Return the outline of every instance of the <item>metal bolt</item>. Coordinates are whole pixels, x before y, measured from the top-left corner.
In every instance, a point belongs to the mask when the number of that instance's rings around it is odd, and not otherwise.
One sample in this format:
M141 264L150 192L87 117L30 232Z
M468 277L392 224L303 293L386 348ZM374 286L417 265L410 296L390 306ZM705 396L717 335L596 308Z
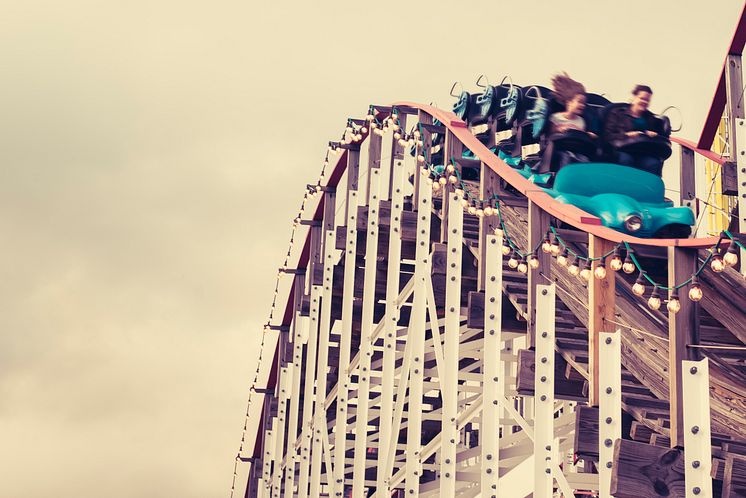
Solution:
M610 337L607 337L605 341L606 345L611 344L612 340Z
M692 375L696 374L698 370L696 366L694 366L690 368L690 372Z
M548 334L545 330L544 332L542 332L541 336L543 337L541 338L545 338L549 335Z
M546 357L542 357L541 359L541 363L547 363L547 361L548 361Z
M612 388L611 387L607 387L606 389L606 393L609 394L613 393L612 392Z
M545 289L542 290L542 295L547 295L548 291Z
M540 398L541 401L546 401L547 397L546 395L542 395Z
M700 465L700 461L698 460L696 460L692 462L692 467L696 469L697 467L698 469Z
M692 427L691 431L693 434L697 434L699 431L699 427L695 425L695 426Z
M542 376L540 380L542 381L540 382L546 382L547 379L546 376Z
M611 424L612 422L612 417L607 417L605 420L605 421L607 424Z
M609 438L605 439L604 443L606 447L611 447L613 443L614 442L610 439Z
M698 487L694 487L693 489L693 493L696 495L699 495L701 491L702 490Z
M613 462L609 461L606 463L606 467L610 469L612 468L612 463Z

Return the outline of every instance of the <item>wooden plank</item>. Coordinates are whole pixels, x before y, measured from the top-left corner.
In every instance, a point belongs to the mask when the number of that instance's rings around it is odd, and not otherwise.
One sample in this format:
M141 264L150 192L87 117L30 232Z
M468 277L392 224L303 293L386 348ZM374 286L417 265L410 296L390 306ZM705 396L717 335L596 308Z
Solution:
M539 260L539 268L536 270L532 270L529 265L528 278L528 290L527 295L528 299L527 310L528 334L527 343L527 347L531 348L535 347L536 328L536 289L537 285L548 283L541 273L548 277L551 277L551 256L543 252L540 247L536 254ZM528 214L528 241L526 251L529 252L542 243L550 224L550 216L535 203L529 201Z
M723 490L722 497L727 498L746 497L746 457L740 455L728 454L725 459L725 467L723 481Z
M617 498L666 497L685 497L684 460L683 450L663 448L628 440L618 439L614 444L614 458L612 470L611 495Z
M696 350L686 347L690 344L698 344L699 305L691 301L685 294L680 297L681 308L678 313L669 312L668 330L669 340L669 391L671 428L670 435L672 447L683 447L684 443L683 421L684 409L682 394L682 360L698 360ZM669 259L668 264L669 286L672 286L689 278L697 270L697 251L685 248L669 248Z
M578 405L576 408L576 419L574 441L574 451L579 459L589 460L597 463L599 456L599 410L597 407Z
M446 167L450 162L450 157L460 157L463 150L463 146L460 140L449 130L445 132L443 160L444 162L443 166ZM447 239L448 219L449 202L447 202L448 194L454 192L454 185L449 182L441 190L442 199L441 204L441 217L442 221L441 226L440 240L444 243Z
M588 286L589 304L589 321L588 325L589 337L589 372L590 376L589 391L589 402L591 406L597 406L599 398L598 374L599 370L599 333L605 331L612 331L617 327L609 321L615 321L615 308L616 304L615 293L615 281L616 275L614 271L608 270L605 279L597 279L592 275ZM615 246L610 242L592 235L589 238L589 244L588 255L593 258L598 258L610 251ZM597 261L594 265L594 271L598 264Z

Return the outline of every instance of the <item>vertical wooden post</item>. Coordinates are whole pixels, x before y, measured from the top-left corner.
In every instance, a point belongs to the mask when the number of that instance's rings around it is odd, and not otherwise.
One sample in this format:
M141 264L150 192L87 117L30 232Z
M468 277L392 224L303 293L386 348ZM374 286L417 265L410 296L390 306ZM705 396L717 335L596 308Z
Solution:
M698 359L694 353L689 351L688 344L697 344L699 340L698 326L699 322L699 305L687 298L688 287L684 287L679 297L681 308L678 313L669 313L669 389L670 411L670 447L683 446L684 442L683 415L684 407L682 396L682 361ZM669 286L686 281L697 269L697 249L670 247L668 251L668 264Z
M680 174L680 205L690 207L694 213L696 219L698 215L698 211L696 199L696 172L694 151L683 146L680 146L680 161L681 165Z
M444 141L444 169L450 164L450 158L453 157L457 159L462 156L463 145L450 130L446 129ZM448 182L442 190L441 217L441 228L440 241L444 243L448 240L448 214L450 207L449 198L449 194L455 191L455 186Z
M589 318L588 322L589 344L589 373L590 377L589 388L589 405L598 407L599 399L599 336L601 332L613 330L613 324L606 322L615 319L615 272L609 269L605 279L598 279L592 274L588 287L589 291ZM589 235L589 257L596 258L600 257L613 249L614 244L604 239L599 238L593 235ZM597 267L599 263L594 263L593 270Z
M367 176L365 180L366 184L365 195L365 204L368 205L370 201L370 197L372 169L378 169L380 165L382 145L382 136L375 133L371 132L368 139L368 160L366 172Z
M479 226L479 246L478 273L478 290L482 292L485 288L485 282L486 274L489 263L487 260L486 249L489 237L494 234L494 230L500 227L499 218L496 213L490 216L484 216L480 219ZM499 176L488 166L484 163L481 163L480 174L480 198L485 199L499 192L500 180Z
M296 447L298 432L300 412L301 384L303 345L302 337L304 333L305 322L301 319L305 284L305 274L300 274L295 276L294 287L294 306L295 310L292 328L294 350L292 367L293 377L291 392L295 395L290 397L290 414L288 430L288 445L285 472L285 489L290 490L294 489L296 464L298 460L298 455Z
M420 182L426 178L419 173L422 168L423 164L415 159L415 166L414 183L413 205L412 209L416 210L419 202L420 188ZM425 149L430 147L429 133L425 132L424 131L420 139L423 141L423 147L416 147L416 152L421 153ZM432 124L432 116L423 111L418 111L418 122L425 124Z
M534 349L536 342L536 326L537 320L536 316L537 310L537 286L547 282L541 275L542 272L549 277L551 256L545 253L539 248L536 254L539 260L539 266L537 270L533 270L529 268L528 272L527 319L528 324L527 331L527 341L526 345L527 349ZM529 200L528 213L528 246L525 251L530 251L537 247L543 240L549 227L550 219L549 215L533 202Z

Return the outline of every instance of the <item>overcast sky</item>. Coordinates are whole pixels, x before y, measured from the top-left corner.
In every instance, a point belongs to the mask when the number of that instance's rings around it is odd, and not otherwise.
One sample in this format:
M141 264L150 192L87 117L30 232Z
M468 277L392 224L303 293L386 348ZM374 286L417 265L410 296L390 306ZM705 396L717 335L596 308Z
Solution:
M263 320L267 317L276 271L287 249L290 226L306 183L317 179L327 141L339 137L348 116L362 117L369 103L386 104L403 98L450 107L449 87L458 79L469 88L482 72L495 83L508 73L516 83L547 83L555 71L566 70L591 90L624 101L634 83L647 83L655 90L653 110L676 104L683 112L685 137L697 138L743 0L701 1L372 2L138 1L4 1L0 17L0 436L0 497L227 497Z

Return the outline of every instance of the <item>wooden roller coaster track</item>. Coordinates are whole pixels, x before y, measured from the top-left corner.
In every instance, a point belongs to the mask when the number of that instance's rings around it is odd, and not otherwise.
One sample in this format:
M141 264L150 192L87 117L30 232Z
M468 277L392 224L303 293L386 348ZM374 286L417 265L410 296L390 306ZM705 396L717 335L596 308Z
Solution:
M390 125L364 131L362 140L342 145L314 212L304 223L309 231L293 273L291 291L276 336L276 347L245 496L271 497L536 496L746 496L746 281L735 266L717 272L707 263L726 238L650 239L631 237L603 226L598 218L552 198L498 158L452 113L410 101L375 107L373 121ZM583 257L593 274L618 246L631 249L651 280L682 291L678 310L652 308L634 292L637 274L608 270L586 279L570 273L555 252L536 251L533 263L517 270L502 249L506 243L529 256L546 241ZM429 150L434 133L444 137L444 158L453 158L454 170L478 172L478 181L451 182L446 170L442 187L393 134L417 125L417 155ZM682 206L692 199L691 171L698 156L726 166L729 161L686 140L673 138L681 158ZM482 199L498 199L493 210L463 209L465 190ZM686 299L693 273L703 293L700 301ZM733 42L743 50L743 21ZM477 159L463 159L464 149L473 151Z

